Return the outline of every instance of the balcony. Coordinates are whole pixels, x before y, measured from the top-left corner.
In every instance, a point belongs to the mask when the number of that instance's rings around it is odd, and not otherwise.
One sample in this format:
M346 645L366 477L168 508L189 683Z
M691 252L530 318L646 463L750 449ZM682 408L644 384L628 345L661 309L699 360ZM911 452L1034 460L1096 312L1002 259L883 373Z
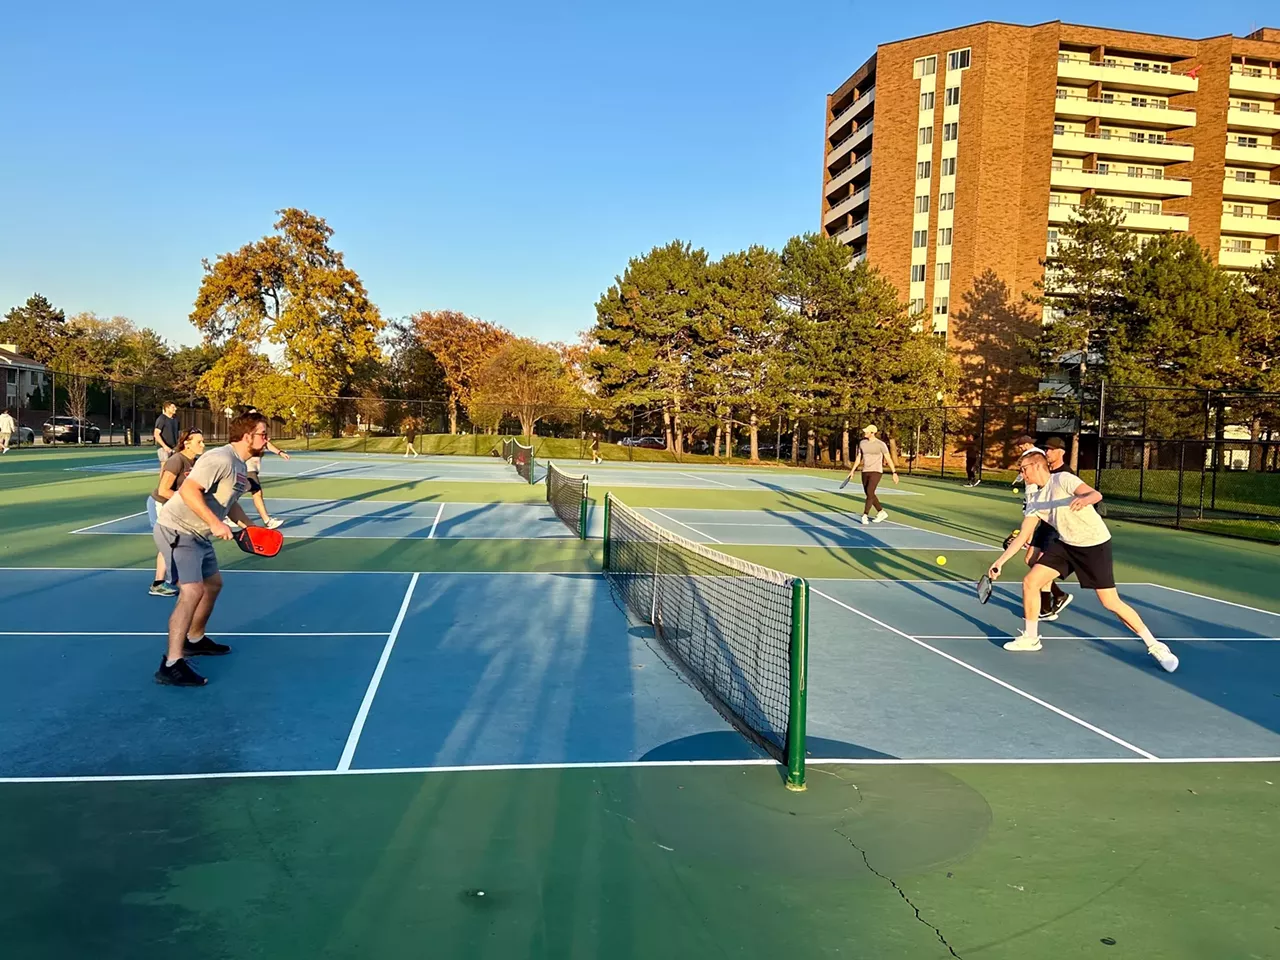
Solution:
M1155 177L1146 174L1130 176L1126 171L1109 171L1104 173L1093 170L1063 168L1051 170L1051 187L1077 192L1090 189L1105 193L1145 197L1174 198L1191 196L1191 181L1185 178Z
M869 121L864 125L857 128L850 134L833 146L828 153L827 162L829 164L855 149L869 139L872 133L873 121Z
M1223 249L1219 252L1218 262L1221 267L1229 269L1255 269L1261 267L1270 253L1258 245L1253 249L1246 252Z
M1107 64L1060 53L1058 63L1058 78L1080 84L1103 83L1110 88L1168 95L1198 91L1198 79L1179 72L1159 72L1152 70L1141 70L1126 64Z
M856 222L840 233L836 235L835 239L841 243L847 245L866 236L868 232L868 221L866 218Z
M1239 199L1255 201L1280 202L1280 180L1273 181L1260 178L1252 181L1243 181L1229 176L1224 182L1223 193L1225 199Z
M839 202L829 210L824 219L824 225L831 222L861 206L869 202L870 185L867 185Z
M1153 142L1133 140L1125 136L1106 136L1099 134L1066 133L1053 135L1053 150L1055 154L1078 156L1097 154L1105 157L1129 160L1167 162L1186 162L1193 159L1195 149L1189 144L1178 141Z
M1228 127L1234 130L1266 134L1272 134L1280 132L1280 111L1274 107L1255 110L1247 110L1236 107L1230 107L1227 116Z
M828 195L844 185L857 178L871 168L871 156L869 152L865 157L837 173L826 185L826 191Z
M1147 232L1189 232L1189 217L1185 215L1164 213L1143 213L1125 210L1124 227L1131 230ZM1049 207L1048 218L1050 224L1057 225L1068 223L1080 204L1074 203L1061 203L1055 204L1051 202Z
M1232 64L1230 68L1229 89L1230 94L1261 99L1280 100L1280 68L1246 66L1239 64Z
M859 118L875 104L875 88L873 87L837 115L830 123L828 129L828 136L834 135L839 128L851 120Z
M1194 109L1168 105L1157 105L1149 101L1145 104L1134 105L1130 99L1117 97L1110 99L1060 94L1056 100L1055 114L1060 118L1083 121L1094 117L1130 125L1167 129L1188 128L1196 126L1196 114Z
M1221 233L1228 234L1270 237L1268 236L1280 236L1280 216L1256 215L1245 215L1241 216L1224 212L1221 219Z
M1243 145L1234 140L1229 140L1226 146L1226 160L1227 164L1252 167L1268 168L1280 166L1280 148L1266 144L1260 144L1256 146Z

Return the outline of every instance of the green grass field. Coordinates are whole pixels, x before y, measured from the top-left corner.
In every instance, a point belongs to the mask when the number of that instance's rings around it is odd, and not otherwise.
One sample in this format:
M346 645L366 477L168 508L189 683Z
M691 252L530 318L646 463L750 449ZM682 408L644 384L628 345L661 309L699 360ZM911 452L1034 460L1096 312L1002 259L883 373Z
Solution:
M787 793L770 767L606 768L85 783L0 783L0 932L14 960L328 958L564 958L855 957L911 960L1121 957L1185 960L1278 957L1280 763L1058 764L812 767L807 793ZM147 475L80 474L67 468L138 457L137 450L16 451L0 460L0 567L151 567L155 553L146 538L69 536L71 530L138 511L150 485ZM968 490L954 483L904 478L905 488L926 494L893 502L895 520L993 544L993 554L958 553L940 568L933 552L751 546L726 548L749 559L807 577L975 580L1018 518L1019 498L1003 483ZM1280 556L1272 546L1115 522L1118 579L1155 582L1279 612ZM290 545L291 570L599 571L599 541L316 541ZM816 510L849 508L843 494L627 487L614 491L634 506ZM268 497L402 500L475 499L477 485L267 477ZM542 501L543 488L487 483L489 499ZM228 568L257 562L222 544L218 555Z

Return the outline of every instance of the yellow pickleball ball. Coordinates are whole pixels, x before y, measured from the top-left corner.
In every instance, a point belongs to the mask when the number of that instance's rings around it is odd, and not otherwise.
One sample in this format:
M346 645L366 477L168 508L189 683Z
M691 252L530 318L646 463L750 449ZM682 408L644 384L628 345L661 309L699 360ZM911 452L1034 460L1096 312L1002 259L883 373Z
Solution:
M945 566L947 561L945 556L940 555L936 559L936 563L941 566Z

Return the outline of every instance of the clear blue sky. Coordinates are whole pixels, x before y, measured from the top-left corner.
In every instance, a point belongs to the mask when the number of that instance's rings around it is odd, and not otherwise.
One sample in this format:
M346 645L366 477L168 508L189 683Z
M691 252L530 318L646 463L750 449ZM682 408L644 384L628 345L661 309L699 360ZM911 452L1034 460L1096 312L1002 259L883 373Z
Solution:
M712 256L756 242L780 246L789 236L818 228L823 100L882 42L990 18L1028 24L1052 19L1195 36L1248 32L1242 5L1176 2L985 3L709 0L632 3L342 3L265 0L203 4L132 2L9 5L0 38L0 312L38 290L66 310L126 315L179 344L197 339L186 318L201 277L200 262L269 233L276 209L292 204L322 215L386 317L442 307L466 311L542 339L570 339L594 322L593 303L631 256L676 237L706 247Z

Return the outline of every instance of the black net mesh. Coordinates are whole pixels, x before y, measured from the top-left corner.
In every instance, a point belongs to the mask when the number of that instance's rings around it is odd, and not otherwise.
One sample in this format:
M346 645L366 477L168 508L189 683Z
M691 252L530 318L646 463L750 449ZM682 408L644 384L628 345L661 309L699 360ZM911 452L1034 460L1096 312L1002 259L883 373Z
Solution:
M509 463L513 463L514 455L515 443L514 439L506 439L502 440L501 453L502 458Z
M778 760L785 763L791 702L791 652L793 640L793 592L797 581L789 575L747 562L674 535L610 496L605 552L605 573L617 598L633 615L652 626L657 639L706 697L729 721Z
M548 464L546 478L547 500L558 517L581 539L585 539L585 519L588 482L586 476L572 476L561 471L552 464Z
M530 484L534 483L534 464L533 447L524 445L513 441L512 461L518 474Z

